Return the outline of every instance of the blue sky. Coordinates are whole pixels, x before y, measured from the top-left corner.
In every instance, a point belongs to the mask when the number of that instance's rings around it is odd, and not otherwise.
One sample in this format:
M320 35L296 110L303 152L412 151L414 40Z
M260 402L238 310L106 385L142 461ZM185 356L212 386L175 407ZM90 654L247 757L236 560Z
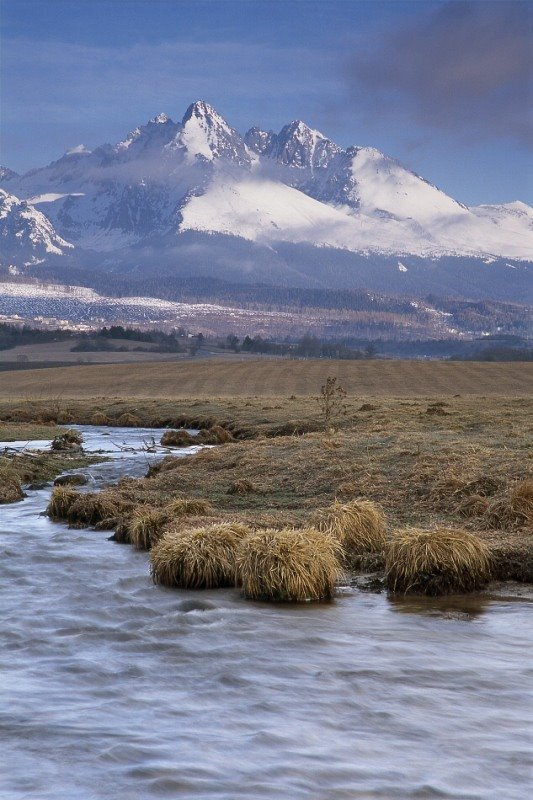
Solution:
M458 199L469 204L520 199L531 203L531 56L532 4L518 0L443 1L289 0L194 1L184 0L1 0L2 73L2 123L1 162L20 172L47 163L78 143L90 146L121 140L128 131L163 110L178 121L192 100L207 99L242 133L254 124L276 130L292 119L301 118L342 145L372 145L393 156Z

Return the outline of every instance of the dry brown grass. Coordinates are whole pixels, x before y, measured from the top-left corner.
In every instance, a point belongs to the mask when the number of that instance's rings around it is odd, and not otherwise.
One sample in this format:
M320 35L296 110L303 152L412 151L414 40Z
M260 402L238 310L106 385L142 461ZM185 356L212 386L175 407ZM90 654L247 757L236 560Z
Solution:
M493 501L489 506L486 512L486 521L488 525L498 528L525 528L533 531L533 480L525 480L515 485L505 497Z
M24 498L24 494L18 474L8 467L0 467L0 504L6 504L18 501Z
M211 428L201 430L199 434L199 439L206 444L225 444L234 441L234 438L230 431L220 425L216 424L209 427Z
M97 426L105 426L110 425L111 421L109 417L105 414L100 411L95 411L89 418L89 424Z
M434 398L451 397L456 394L481 396L527 396L533 394L533 365L529 363L513 363L376 360L357 361L309 360L303 361L264 359L246 361L238 360L195 359L187 362L174 361L137 364L89 365L46 369L3 372L0 396L9 400L35 395L46 397L67 396L71 398L103 397L146 398L192 397L197 398L259 396L272 397L274 385L278 396L314 396L330 374L351 394L367 397L385 396Z
M122 427L141 427L142 423L141 419L137 415L127 412L125 412L116 419L115 425Z
M140 506L134 509L128 521L127 532L129 542L138 550L149 550L162 535L170 520L168 512L165 509L146 506Z
M331 534L338 539L348 557L368 553L377 553L382 551L385 545L385 516L381 508L374 502L360 498L351 502L342 504L336 501L328 508L318 510L313 517L313 523L318 529Z
M240 479L240 480L233 482L228 489L228 494L233 495L242 495L255 492L256 490L255 486L251 480L245 479Z
M486 584L490 576L490 557L488 548L478 537L468 531L443 528L428 530L413 528L408 528L396 532L387 549L386 560L387 585L390 591L397 593L414 593L434 595L469 592Z
M51 445L51 449L58 452L65 451L80 450L83 440L83 436L79 431L73 430L68 430L53 438Z
M460 502L457 507L457 513L461 516L467 518L474 518L483 516L486 512L491 502L486 497L479 494L472 494Z
M113 489L96 493L80 493L67 510L67 519L71 527L86 527L99 525L101 530L106 523L109 529L114 528L119 517L131 506Z
M201 499L193 499L181 498L171 502L166 506L166 510L170 517L197 516L208 516L213 514L214 510L212 506L208 501Z
M237 547L242 538L230 525L215 525L175 532L170 530L153 546L150 556L151 574L155 583L167 586L191 589L206 589L233 585L235 581L235 558Z
M341 574L339 561L341 546L334 537L311 528L306 529L264 530L255 532L243 540L237 554L237 578L245 596L250 599L274 601L299 602L326 600L332 597L336 583Z
M191 435L187 430L168 430L163 433L160 442L162 446L171 447L187 447L198 443L195 436Z
M59 486L53 489L49 503L46 509L46 515L56 520L63 520L67 518L71 506L79 499L80 495L77 491L67 486Z

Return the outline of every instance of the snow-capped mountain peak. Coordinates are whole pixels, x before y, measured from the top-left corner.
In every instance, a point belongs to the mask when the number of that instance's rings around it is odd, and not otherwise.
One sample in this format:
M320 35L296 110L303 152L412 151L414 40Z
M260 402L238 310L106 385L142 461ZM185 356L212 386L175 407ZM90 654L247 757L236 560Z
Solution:
M184 149L187 155L187 160L190 164L198 157L211 161L222 159L244 166L250 166L251 160L243 140L239 133L228 124L225 120L214 108L204 101L195 101L186 111L181 124L181 128L174 139L169 145L170 149Z

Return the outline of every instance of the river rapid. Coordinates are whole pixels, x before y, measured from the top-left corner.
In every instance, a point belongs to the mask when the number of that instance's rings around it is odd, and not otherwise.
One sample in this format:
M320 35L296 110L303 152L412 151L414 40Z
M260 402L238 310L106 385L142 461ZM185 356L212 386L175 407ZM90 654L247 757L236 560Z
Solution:
M451 798L465 800L525 800L533 795L531 780L531 661L533 630L529 624L532 595L523 587L467 597L389 600L385 594L370 594L346 585L332 604L270 605L242 600L238 590L178 591L152 585L147 554L107 540L109 533L70 529L41 515L51 494L48 487L33 491L20 503L0 507L0 610L0 797L4 800L144 800L155 798L188 798L196 800L375 800ZM80 427L88 451L106 450L112 461L89 467L92 489L124 475L144 475L149 462L162 454L145 452L145 445L162 431Z

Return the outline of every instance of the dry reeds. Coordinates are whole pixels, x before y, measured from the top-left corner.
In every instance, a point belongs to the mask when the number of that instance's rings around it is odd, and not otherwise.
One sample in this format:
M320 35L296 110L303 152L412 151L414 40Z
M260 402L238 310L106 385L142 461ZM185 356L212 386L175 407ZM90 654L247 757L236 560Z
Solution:
M341 552L340 543L334 537L311 528L277 530L269 529L257 531L244 539L237 553L237 579L247 598L260 600L304 602L329 599L333 595L335 584L340 575L339 559Z
M6 504L18 501L24 498L24 493L22 489L21 482L17 474L8 467L0 467L0 504Z
M486 511L486 521L488 525L498 528L533 528L533 479L528 479L515 485L506 497L492 502Z
M57 520L67 519L68 514L72 505L81 497L80 493L67 486L57 486L52 492L49 503L46 509L45 514L51 518Z
M466 531L442 528L428 530L413 528L407 528L396 532L389 545L386 556L386 568L387 584L390 591L398 593L415 593L433 596L444 594L468 592L485 585L490 576L490 560L488 548L478 537Z
M331 534L339 540L347 556L379 552L383 550L385 543L385 515L379 506L370 500L358 499L344 504L336 501L328 508L318 510L313 517L313 523L320 530Z
M233 585L235 581L235 561L236 551L242 536L230 525L213 525L179 532L168 531L152 548L150 556L151 574L155 583L167 586L194 589L206 589Z

